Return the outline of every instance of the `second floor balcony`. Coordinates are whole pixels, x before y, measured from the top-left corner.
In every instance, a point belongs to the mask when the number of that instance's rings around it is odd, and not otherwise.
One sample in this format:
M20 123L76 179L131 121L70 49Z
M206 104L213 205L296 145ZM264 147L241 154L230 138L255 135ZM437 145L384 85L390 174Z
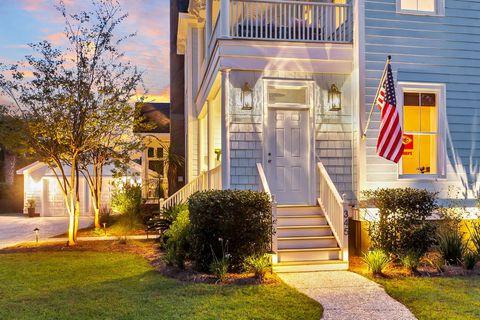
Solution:
M274 0L207 0L205 11L205 39L208 52L212 52L214 46L217 39L240 39L309 42L346 43L352 43L352 7L350 2L340 3L312 1Z

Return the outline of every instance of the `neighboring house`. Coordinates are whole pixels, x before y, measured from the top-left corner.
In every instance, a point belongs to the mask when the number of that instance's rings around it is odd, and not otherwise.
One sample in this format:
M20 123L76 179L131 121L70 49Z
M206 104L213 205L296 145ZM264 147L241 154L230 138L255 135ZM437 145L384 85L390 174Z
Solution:
M53 171L44 163L37 161L21 169L17 170L17 174L24 176L24 192L25 214L27 211L27 202L31 199L35 200L36 208L36 212L43 216L68 216L62 191ZM80 215L88 215L93 214L92 200L85 177L80 177L79 181L80 199ZM112 181L114 180L113 173L114 167L111 165L106 165L103 170L102 203L102 207L109 207L111 194L113 189ZM130 162L129 176L124 179L131 179L136 182L141 182L140 175L142 171L142 167L134 162ZM71 170L66 168L67 176Z
M138 130L134 128L134 132L142 137L146 147L138 155L138 159L130 162L127 180L131 179L142 184L142 197L148 201L152 201L158 203L159 199L165 197L160 195L161 191L168 192L168 186L166 174L165 158L167 154L170 141L170 117L169 103L146 103L141 106L140 114L155 125L147 130ZM36 204L36 212L43 216L61 216L68 215L65 205L62 192L54 174L48 166L44 163L37 161L21 169L17 170L17 174L24 176L23 188L25 213L28 200L34 199ZM112 183L114 179L113 175L114 165L105 165L103 172L102 207L109 207L111 194L113 188ZM85 215L93 214L93 210L90 193L85 178L81 176L79 181L80 187L80 214ZM69 174L70 170L65 170Z
M265 2L246 0L190 0L187 13L179 12L177 40L177 54L184 55L185 73L186 168L187 185L181 195L167 200L164 206L181 201L194 191L205 189L250 189L270 192L278 206L274 211L277 215L276 234L273 241L275 270L302 270L345 269L348 265L348 215L354 211L347 204L356 204L362 190L380 187L414 187L440 191L440 197L447 198L448 185L460 186L469 200L476 198L479 153L474 145L479 138L476 126L480 89L477 70L480 66L480 48L475 42L480 30L480 3L436 0L330 1L297 2L278 0ZM362 135L387 56L392 54L399 110L406 136L404 158L396 165L376 155L375 147L380 115L376 108L366 139Z
M148 201L157 202L168 194L168 185L166 159L168 155L170 143L170 103L142 103L140 113L149 123L155 126L147 130L135 128L134 133L142 137L146 148L141 153L142 179L142 197Z

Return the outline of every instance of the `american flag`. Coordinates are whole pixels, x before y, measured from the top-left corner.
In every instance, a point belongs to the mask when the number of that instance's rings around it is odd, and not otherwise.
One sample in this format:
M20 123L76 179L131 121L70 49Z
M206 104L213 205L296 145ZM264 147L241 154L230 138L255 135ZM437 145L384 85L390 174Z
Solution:
M380 92L376 98L377 105L381 111L381 120L380 131L377 142L377 154L386 159L398 163L403 153L404 147L402 140L403 135L398 111L396 107L396 98L392 71L390 63L388 62L386 74L382 80Z

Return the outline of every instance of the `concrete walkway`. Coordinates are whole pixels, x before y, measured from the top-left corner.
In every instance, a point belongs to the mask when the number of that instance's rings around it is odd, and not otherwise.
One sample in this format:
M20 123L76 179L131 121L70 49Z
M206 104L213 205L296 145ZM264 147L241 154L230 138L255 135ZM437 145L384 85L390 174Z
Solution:
M327 271L325 272L287 273L279 274L280 278L289 285L296 288L301 292L321 303L324 309L324 314L323 319L330 320L377 320L383 320L387 319L392 320L405 320L416 319L412 313L403 305L389 296L380 285L370 280L355 273L346 271Z
M35 235L33 231L35 228L39 228L39 240L44 241L53 236L67 232L68 221L68 217L41 217L29 218L21 214L0 214L0 249L6 247L14 245L23 242L35 241ZM94 218L90 217L80 217L79 228L85 228L92 224Z

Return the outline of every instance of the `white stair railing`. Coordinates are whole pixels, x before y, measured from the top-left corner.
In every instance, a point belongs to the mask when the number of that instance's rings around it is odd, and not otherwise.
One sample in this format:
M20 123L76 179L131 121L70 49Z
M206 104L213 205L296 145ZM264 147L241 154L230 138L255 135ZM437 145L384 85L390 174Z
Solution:
M324 166L320 161L317 166L319 177L319 195L318 202L323 211L327 221L342 251L342 260L348 263L348 225L349 209L348 202L345 198L345 195L341 196L336 188Z
M197 177L188 183L175 193L165 200L160 202L160 210L167 208L186 202L191 195L198 191L202 191L214 189L216 190L221 189L221 164L211 170L203 172Z
M270 196L272 208L272 225L273 229L272 240L271 239L272 245L272 263L274 264L278 263L278 258L277 254L278 246L277 234L276 229L277 225L277 204L275 200L275 196L271 193L266 176L261 163L256 164L260 180L260 190L266 193Z

